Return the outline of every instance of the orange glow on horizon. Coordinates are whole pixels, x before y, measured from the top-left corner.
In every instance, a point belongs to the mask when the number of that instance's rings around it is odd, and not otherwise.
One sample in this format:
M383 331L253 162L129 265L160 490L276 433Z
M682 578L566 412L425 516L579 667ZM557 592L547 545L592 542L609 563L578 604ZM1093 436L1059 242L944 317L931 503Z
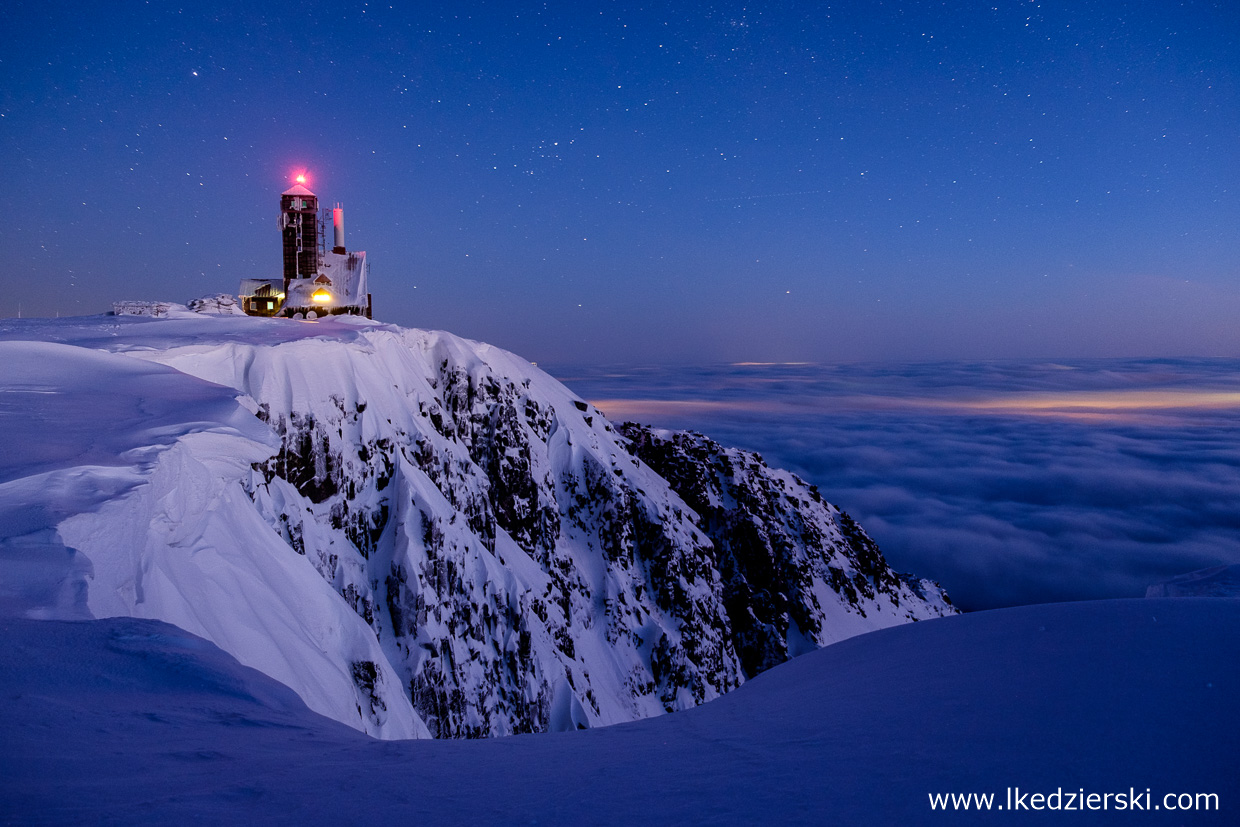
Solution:
M840 396L802 397L795 401L780 399L670 399L631 398L589 399L590 403L612 420L738 413L800 416L865 411L922 411L927 414L958 415L982 414L1018 417L1060 418L1103 423L1129 422L1183 424L1189 412L1240 410L1240 391L1207 389L1155 389L1140 390L1108 390L1018 393L966 399L845 394Z

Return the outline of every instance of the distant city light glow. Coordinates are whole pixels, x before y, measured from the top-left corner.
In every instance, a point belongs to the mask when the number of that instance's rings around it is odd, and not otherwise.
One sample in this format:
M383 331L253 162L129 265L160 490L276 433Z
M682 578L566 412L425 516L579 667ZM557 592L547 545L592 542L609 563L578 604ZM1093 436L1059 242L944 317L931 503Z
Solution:
M954 398L835 395L818 399L802 398L793 403L780 399L593 398L588 401L612 420L641 419L726 413L801 414L811 410L832 411L877 411L922 410L965 415L983 413L1005 416L1053 417L1098 422L1141 422L1148 425L1178 421L1162 414L1195 410L1240 410L1240 393L1218 390L1149 389L1141 390L1062 391L1053 393L1021 393L971 399Z

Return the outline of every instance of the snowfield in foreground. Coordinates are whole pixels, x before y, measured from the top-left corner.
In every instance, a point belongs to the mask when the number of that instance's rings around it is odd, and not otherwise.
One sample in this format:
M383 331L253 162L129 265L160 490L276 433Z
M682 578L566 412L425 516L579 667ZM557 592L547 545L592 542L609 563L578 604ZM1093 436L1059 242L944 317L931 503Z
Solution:
M0 615L48 619L134 617L165 621L202 638L293 689L312 710L379 738L474 737L579 729L626 722L696 706L797 655L857 634L955 612L935 583L893 572L864 530L799 478L699 435L615 425L561 384L513 354L441 332L410 330L345 316L312 322L206 315L171 306L161 318L128 316L6 321L0 325L0 421L7 447L0 459Z
M1240 728L1240 599L1176 598L1047 605L984 612L892 628L849 639L782 664L711 704L669 716L589 731L473 741L376 741L309 711L293 693L199 639L159 622L126 618L73 622L0 620L0 683L5 693L0 725L0 794L4 822L18 824L676 824L1116 824L1236 824L1240 796L1236 762ZM1009 786L1029 792L1144 793L1156 804L1166 793L1215 793L1219 812L933 812L931 793L992 793L1000 805Z

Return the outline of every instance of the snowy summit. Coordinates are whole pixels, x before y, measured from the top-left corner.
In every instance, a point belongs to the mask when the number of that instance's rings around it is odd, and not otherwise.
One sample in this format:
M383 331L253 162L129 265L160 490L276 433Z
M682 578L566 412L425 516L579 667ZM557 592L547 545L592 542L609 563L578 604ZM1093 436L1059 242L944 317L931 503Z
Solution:
M311 709L380 738L491 736L616 724L695 706L798 654L874 629L955 612L937 585L892 572L863 530L797 477L696 435L617 426L562 385L512 353L440 332L407 330L348 315L309 322L218 314L218 298L198 313L173 305L158 315L12 321L0 328L2 384L13 404L2 412L13 449L4 458L3 599L10 611L41 618L139 617L165 621L203 638L296 691Z
M1240 728L1240 602L1233 597L1155 599L1038 606L958 616L935 584L892 572L863 529L798 478L701 435L617 424L516 355L444 333L402 329L347 315L314 322L240 316L225 296L188 307L157 302L158 314L8 321L0 326L0 418L8 441L0 463L0 684L8 692L0 724L0 805L11 823L338 823L415 820L437 824L934 824L988 819L1049 801L1108 801L1089 823L1109 823L1119 805L1153 824L1228 823L1240 794L1232 764ZM453 738L589 729L464 742Z

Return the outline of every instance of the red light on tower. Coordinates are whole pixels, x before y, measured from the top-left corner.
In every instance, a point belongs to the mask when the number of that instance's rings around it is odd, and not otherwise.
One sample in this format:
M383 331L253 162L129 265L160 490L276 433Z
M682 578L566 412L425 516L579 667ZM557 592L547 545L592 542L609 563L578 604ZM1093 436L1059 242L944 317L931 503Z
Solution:
M307 179L305 173L298 173L295 178L296 183L305 185Z

